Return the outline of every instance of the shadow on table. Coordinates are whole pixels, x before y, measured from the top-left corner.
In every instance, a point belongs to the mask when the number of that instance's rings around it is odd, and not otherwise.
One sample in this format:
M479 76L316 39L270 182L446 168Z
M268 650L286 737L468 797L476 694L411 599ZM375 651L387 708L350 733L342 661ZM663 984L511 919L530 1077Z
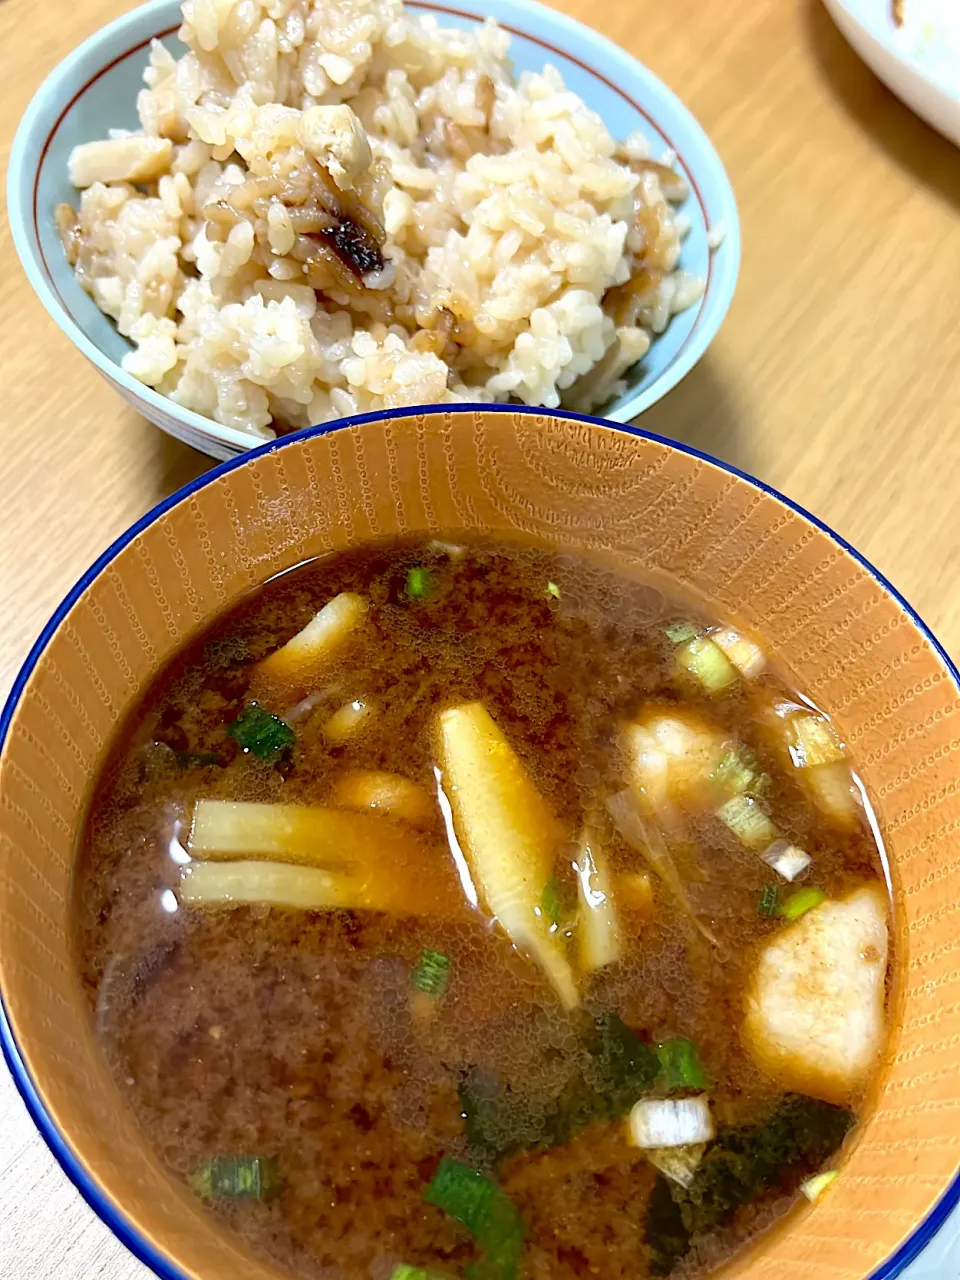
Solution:
M808 0L805 11L805 23L812 51L827 86L860 128L903 170L936 192L955 207L960 209L960 165L956 148L901 103L866 66L846 41L819 0ZM849 180L856 181L856 174L852 173Z
M751 471L751 462L732 402L718 369L708 353L674 390L634 422L636 426L710 454L743 470ZM148 509L216 465L218 460L204 455L157 428L145 418L132 412L128 429L143 435L136 457L149 476Z
M738 416L720 372L708 353L675 389L635 421L634 425L710 454L743 470L751 471L752 467L745 435L740 429Z
M132 410L125 428L130 433L135 433L142 437L137 447L136 462L146 476L145 490L150 508L164 499L217 464L217 460L198 451L161 430L140 414Z

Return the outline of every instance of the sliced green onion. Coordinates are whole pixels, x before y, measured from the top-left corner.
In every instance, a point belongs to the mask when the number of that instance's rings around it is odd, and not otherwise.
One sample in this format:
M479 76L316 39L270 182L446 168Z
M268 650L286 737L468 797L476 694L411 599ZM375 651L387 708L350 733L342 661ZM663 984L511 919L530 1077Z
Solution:
M411 985L417 990L439 999L445 992L448 984L451 965L451 957L439 951L424 949L411 976Z
M546 883L541 897L540 908L544 916L554 927L558 927L569 918L571 914L570 905L564 889L555 877L551 877Z
M832 726L821 717L811 714L795 715L788 723L788 747L793 764L799 768L809 768L835 763L843 759L843 750L838 737Z
M762 855L765 862L786 880L791 882L806 870L812 862L812 858L804 851L793 845L788 840L776 840Z
M421 600L426 598L431 588L431 575L428 569L422 566L414 566L407 573L405 592L407 596L412 599Z
M707 1096L700 1095L696 1097L677 1099L642 1099L633 1106L629 1115L628 1129L631 1143L646 1150L696 1145L710 1141L716 1134Z
M278 1189L280 1184L277 1159L271 1157L221 1156L205 1161L189 1180L191 1191L205 1199L266 1199Z
M768 884L763 888L758 906L758 913L764 917L771 918L777 915L778 911L778 891L776 886Z
M699 629L689 621L681 621L669 625L664 629L666 637L675 645L679 645L694 639L698 634Z
M548 597L558 600L561 598L561 592L559 587L554 581L548 581L546 585L545 594Z
M827 1171L805 1180L801 1185L800 1189L804 1196L812 1202L817 1201L824 1192L839 1176L837 1171Z
M710 637L722 650L745 678L754 679L762 673L766 665L765 656L757 644L731 627L720 627L709 632Z
M708 636L695 636L694 638L679 646L676 653L678 664L684 669L710 694L718 694L735 682L739 678L737 670L723 652Z
M425 1193L425 1199L462 1223L486 1254L484 1261L471 1269L471 1274L495 1280L513 1280L517 1276L523 1239L523 1228L519 1214L512 1202L495 1182L463 1163L445 1155Z
M482 1232L489 1216L490 1207L499 1190L494 1182L469 1166L450 1157L444 1156L425 1193L425 1199L459 1221L476 1237Z
M759 770L756 758L749 749L741 746L734 746L725 750L710 776L715 784L732 795L736 795L748 792L757 793L766 789L769 779Z
M227 727L227 734L239 744L244 752L252 754L262 760L267 761L275 759L296 741L295 733L285 722L254 701L246 706L240 716Z
M649 1162L669 1179L688 1190L691 1186L706 1150L706 1143L701 1143L678 1147L648 1148L645 1153Z
M778 837L776 828L755 799L745 795L736 795L717 810L717 816L734 834L747 849L764 849Z
M412 1266L408 1264L398 1264L395 1268L391 1276L391 1280L441 1280L437 1273L428 1271L424 1269Z
M812 886L807 886L792 893L779 907L779 915L790 921L796 920L825 900L827 895L823 889Z
M704 1070L695 1044L687 1037L673 1037L658 1043L657 1049L664 1085L668 1091L683 1088L709 1089L712 1083Z

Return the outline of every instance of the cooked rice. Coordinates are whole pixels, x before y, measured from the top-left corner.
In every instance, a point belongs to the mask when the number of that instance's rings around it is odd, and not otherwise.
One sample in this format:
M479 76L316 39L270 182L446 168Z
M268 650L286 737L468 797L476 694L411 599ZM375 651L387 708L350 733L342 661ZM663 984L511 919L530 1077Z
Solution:
M473 400L593 409L619 390L623 376L675 314L699 299L703 281L676 268L688 220L674 209L689 193L670 163L651 160L647 141L637 133L619 144L553 67L513 79L508 36L492 20L464 32L406 12L401 0L185 0L180 38L190 49L180 60L154 41L137 104L142 130L74 148L70 178L82 191L78 212L61 205L57 219L77 279L134 346L122 361L127 372L186 408L257 436L379 408Z

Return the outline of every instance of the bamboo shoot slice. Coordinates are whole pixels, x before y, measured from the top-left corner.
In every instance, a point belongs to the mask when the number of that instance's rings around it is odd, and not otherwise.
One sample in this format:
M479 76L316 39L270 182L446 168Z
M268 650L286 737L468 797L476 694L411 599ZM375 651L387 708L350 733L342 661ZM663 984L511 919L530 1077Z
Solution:
M693 909L674 860L656 823L645 820L635 794L627 788L607 798L606 807L619 834L630 847L643 856L673 895L679 905L701 935L714 946L718 945L715 936L699 919Z
M185 867L181 874L179 898L183 907L210 908L260 904L306 910L371 910L397 915L423 916L448 915L446 911L437 913L436 894L422 892L418 883L399 879L381 870L357 869L330 871L315 867L277 862L240 860L225 862L196 862Z
M212 907L261 904L319 910L345 907L349 905L346 881L332 872L310 867L254 861L235 861L223 863L193 863L184 868L181 874L179 897L181 904L188 907Z
M344 592L331 599L302 630L281 647L257 664L256 672L272 680L283 681L299 678L332 660L363 621L368 607L365 599L354 593Z
M616 962L620 954L620 928L614 896L613 883L606 855L594 832L586 829L581 837L575 863L577 874L579 905L577 932L579 963L584 972L590 973Z
M450 708L439 716L439 750L443 778L453 814L455 831L487 909L496 917L514 945L540 963L566 1009L579 1003L574 975L558 936L551 934L540 905L562 831L509 742L480 702Z
M221 861L238 857L330 869L356 869L356 875L374 876L396 883L398 900L413 902L418 914L458 917L467 906L450 858L439 848L432 848L418 832L377 813L349 812L327 807L210 800L197 801L187 847L192 858L202 861ZM377 901L388 901L389 895L384 887L377 889Z
M192 858L221 859L241 855L252 855L286 861L333 866L381 859L399 863L421 846L421 838L382 814L352 812L321 806L200 799L196 802L187 847Z

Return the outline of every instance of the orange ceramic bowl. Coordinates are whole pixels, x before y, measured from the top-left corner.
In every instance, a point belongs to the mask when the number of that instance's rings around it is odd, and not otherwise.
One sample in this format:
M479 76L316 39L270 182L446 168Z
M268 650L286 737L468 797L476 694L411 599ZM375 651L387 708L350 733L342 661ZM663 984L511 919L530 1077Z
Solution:
M891 1052L876 1105L838 1182L818 1205L795 1209L789 1222L724 1271L739 1280L888 1280L920 1250L959 1199L960 1107L960 943L960 774L960 688L958 674L924 625L886 582L838 537L770 490L714 461L641 432L542 411L468 408L377 416L289 437L225 463L162 504L106 552L65 599L27 660L0 721L0 983L3 1049L32 1115L63 1166L99 1214L158 1275L175 1280L266 1280L280 1275L214 1226L149 1153L99 1055L69 947L71 866L90 786L118 721L163 662L243 592L309 556L395 534L474 531L539 540L592 554L611 554L629 571L665 572L762 635L820 705L835 715L860 767L887 842L895 896L899 976Z

